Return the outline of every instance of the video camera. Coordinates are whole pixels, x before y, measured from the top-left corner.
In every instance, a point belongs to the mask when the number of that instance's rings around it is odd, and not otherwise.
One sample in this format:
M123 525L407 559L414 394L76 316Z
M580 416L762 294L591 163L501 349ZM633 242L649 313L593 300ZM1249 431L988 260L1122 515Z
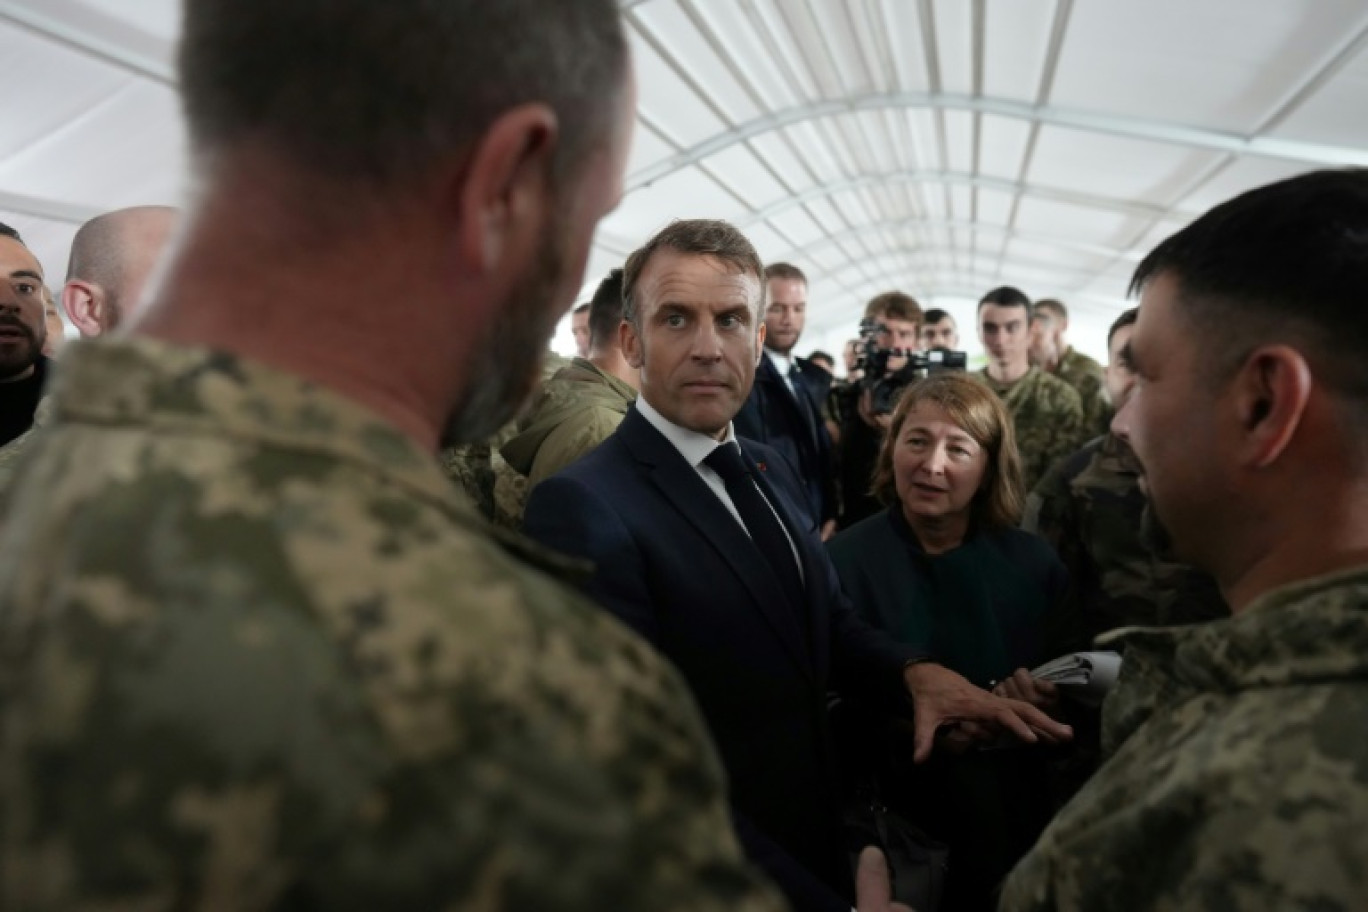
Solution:
M881 348L877 337L887 329L882 323L874 319L864 319L860 325L860 344L856 364L857 369L861 370L860 389L871 391L871 412L876 415L890 413L903 390L914 381L933 373L953 370L964 371L967 365L967 353L938 347L925 352L909 349ZM889 371L889 361L898 357L906 358L905 362L895 370Z

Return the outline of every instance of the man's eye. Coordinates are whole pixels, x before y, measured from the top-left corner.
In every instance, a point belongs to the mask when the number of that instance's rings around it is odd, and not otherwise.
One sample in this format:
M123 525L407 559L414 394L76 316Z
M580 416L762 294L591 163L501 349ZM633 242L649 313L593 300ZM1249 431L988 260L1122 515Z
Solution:
M741 324L738 317L734 315L723 315L718 320L719 324L726 328L734 328Z
M666 317L664 322L667 326L676 327L681 327L684 323L684 318L678 314L671 314Z

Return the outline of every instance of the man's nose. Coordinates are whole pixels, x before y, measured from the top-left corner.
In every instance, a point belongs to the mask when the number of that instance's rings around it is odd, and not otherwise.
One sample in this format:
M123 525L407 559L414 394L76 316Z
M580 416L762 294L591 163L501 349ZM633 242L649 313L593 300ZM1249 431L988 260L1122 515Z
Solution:
M695 360L714 361L720 359L722 350L720 337L715 328L709 324L702 324L694 334L690 354Z
M1134 399L1133 390L1131 395L1126 396L1120 407L1114 415L1110 425L1111 432L1126 443L1130 444L1130 421L1131 409Z

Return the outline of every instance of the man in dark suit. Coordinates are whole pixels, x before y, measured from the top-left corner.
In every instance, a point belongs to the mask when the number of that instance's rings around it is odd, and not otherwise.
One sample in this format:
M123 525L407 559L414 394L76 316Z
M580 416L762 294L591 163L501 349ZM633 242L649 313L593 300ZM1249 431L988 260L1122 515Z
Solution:
M763 339L761 265L751 243L726 222L674 222L630 257L625 267L623 351L640 373L640 397L613 435L586 457L534 488L525 515L525 532L548 546L596 562L588 592L667 655L686 677L716 740L731 782L734 817L749 856L772 875L797 909L847 912L851 896L850 872L841 841L826 699L832 687L891 707L913 696L918 757L926 757L943 723L964 723L960 733L1009 730L1026 740L1067 736L1067 730L1026 704L998 699L863 625L840 592L801 487L773 448L737 439L732 422L750 391Z
M837 500L831 440L821 415L820 401L814 394L819 369L811 365L804 367L792 352L804 329L807 298L807 279L801 270L788 263L774 263L765 268L767 303L764 315L764 355L760 360L750 394L734 421L737 435L767 444L784 456L798 473L805 495L808 509L819 522L823 541L836 532ZM812 380L803 375L813 371Z

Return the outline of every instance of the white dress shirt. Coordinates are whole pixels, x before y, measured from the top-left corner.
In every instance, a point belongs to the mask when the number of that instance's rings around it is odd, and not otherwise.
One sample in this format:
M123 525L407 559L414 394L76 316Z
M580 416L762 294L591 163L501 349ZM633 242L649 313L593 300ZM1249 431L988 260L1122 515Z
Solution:
M798 393L795 388L793 375L796 366L794 360L789 356L780 354L768 348L764 348L764 354L775 367L792 395L796 398Z
M670 442L732 515L746 534L751 536L726 488L724 481L704 460L719 446L729 443L738 443L733 425L729 421L724 438L720 441L710 436L677 425L662 416L647 400L645 396L639 395L634 405L642 416ZM802 560L786 526L762 489L757 485L757 489L770 507L789 541L801 578L803 574Z

